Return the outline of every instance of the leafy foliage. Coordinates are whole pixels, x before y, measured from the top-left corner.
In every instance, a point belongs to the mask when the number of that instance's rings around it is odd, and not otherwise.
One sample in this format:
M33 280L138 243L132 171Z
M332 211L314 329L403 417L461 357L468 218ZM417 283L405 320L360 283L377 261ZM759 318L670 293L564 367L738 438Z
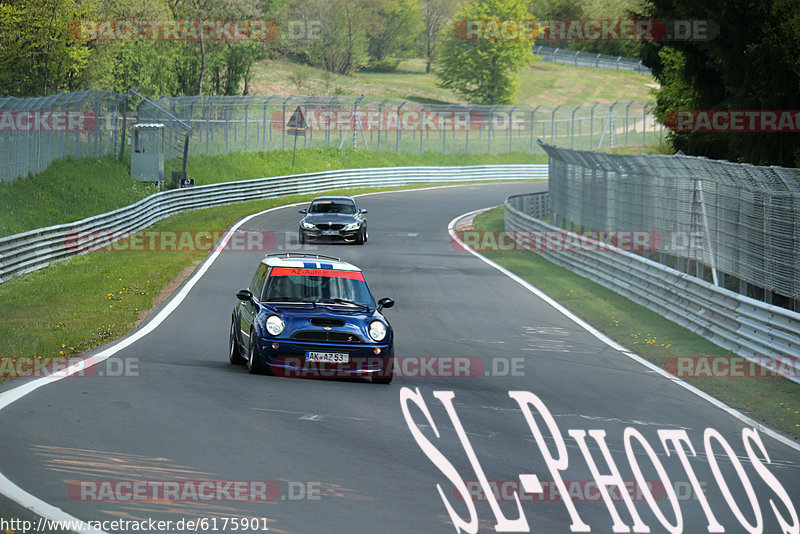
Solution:
M764 0L756 2L748 0L652 0L652 6L644 13L643 17L664 20L712 20L720 27L719 35L712 39L671 42L649 42L644 45L643 60L652 69L661 86L656 92L656 113L660 120L668 113L682 110L800 110L800 4L795 0ZM800 133L725 133L673 132L669 135L674 146L688 154L761 164L792 166L800 165Z
M441 47L441 55L436 73L441 87L452 89L473 103L484 104L514 104L516 90L519 84L518 70L532 61L531 41L521 40L504 40L499 37L474 40L466 40L457 35L451 26L445 32ZM531 19L525 3L521 0L472 0L463 5L457 16L458 19L473 20L512 19Z

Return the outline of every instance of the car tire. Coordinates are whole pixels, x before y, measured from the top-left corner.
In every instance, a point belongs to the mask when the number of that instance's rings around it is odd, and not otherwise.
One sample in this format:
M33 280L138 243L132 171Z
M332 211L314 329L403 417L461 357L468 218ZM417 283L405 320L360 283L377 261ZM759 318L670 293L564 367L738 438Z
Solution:
M363 241L365 244L368 240L368 229L365 223L364 230L364 236Z
M241 356L238 341L236 337L235 330L235 320L236 319L232 318L231 323L231 327L229 339L229 360L231 364L236 365L244 364L244 360Z
M298 243L301 244L305 244L305 238L303 233L301 230L298 235Z
M261 374L265 373L265 370L256 354L257 350L256 347L257 343L255 331L250 331L250 342L248 351L247 366L248 372L252 374Z
M365 241L365 229L362 229L357 235L355 239L355 244L359 245L363 245Z
M371 380L372 380L373 383L378 384L390 384L392 380L393 376L389 374L388 378L387 376L373 376Z

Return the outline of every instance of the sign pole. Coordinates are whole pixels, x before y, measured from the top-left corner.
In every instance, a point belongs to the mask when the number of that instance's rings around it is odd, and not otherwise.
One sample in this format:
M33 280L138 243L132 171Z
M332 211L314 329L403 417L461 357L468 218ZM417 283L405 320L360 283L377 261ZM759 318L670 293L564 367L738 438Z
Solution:
M291 167L293 168L295 164L295 160L297 141L297 134L295 134L294 137L293 154Z

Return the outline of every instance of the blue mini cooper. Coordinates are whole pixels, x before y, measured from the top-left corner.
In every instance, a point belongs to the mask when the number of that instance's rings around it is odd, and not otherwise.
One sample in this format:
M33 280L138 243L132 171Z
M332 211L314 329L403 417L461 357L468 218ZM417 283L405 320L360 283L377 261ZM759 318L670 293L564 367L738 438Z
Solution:
M387 384L391 382L393 365L393 331L381 310L394 306L392 298L381 298L376 306L360 268L336 258L313 254L270 254L262 259L249 287L237 292L238 303L233 310L230 332L229 357L232 364L245 363L250 373L263 373L283 376L350 377L370 377L373 382Z

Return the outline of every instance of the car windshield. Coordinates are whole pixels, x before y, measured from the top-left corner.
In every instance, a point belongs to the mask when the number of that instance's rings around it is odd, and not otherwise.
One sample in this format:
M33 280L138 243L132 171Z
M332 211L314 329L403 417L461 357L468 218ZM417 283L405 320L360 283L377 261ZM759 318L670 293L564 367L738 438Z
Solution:
M264 301L278 302L282 301L293 302L301 301L306 302L333 303L347 305L347 301L363 306L374 307L374 301L360 272L330 271L322 275L286 275L282 273L270 276L267 282ZM280 268L273 271L281 271Z
M356 214L356 208L354 203L349 201L320 200L312 203L308 211L310 213L327 213L350 214Z

